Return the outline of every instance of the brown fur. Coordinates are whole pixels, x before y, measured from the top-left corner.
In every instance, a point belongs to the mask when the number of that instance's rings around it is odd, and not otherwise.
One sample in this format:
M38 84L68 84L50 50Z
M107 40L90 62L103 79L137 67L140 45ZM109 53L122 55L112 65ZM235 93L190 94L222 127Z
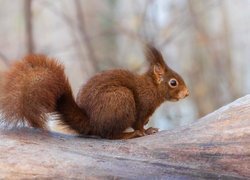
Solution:
M67 78L65 76L63 66L51 59L44 56L27 56L23 61L16 63L8 73L6 73L2 85L0 97L0 108L4 118L8 124L28 123L31 127L46 128L45 113L56 112L61 115L61 122L81 134L90 135L97 135L106 138L114 139L129 138L145 135L144 125L148 123L149 118L160 104L167 100L178 100L187 96L188 91L182 78L167 66L164 61L160 52L153 47L148 46L146 52L147 59L150 63L149 71L142 75L137 75L125 70L112 70L101 73L91 78L79 91L76 102L73 97ZM175 78L178 82L178 87L171 88L168 83L171 78ZM124 133L124 131L131 126L135 131L131 133Z

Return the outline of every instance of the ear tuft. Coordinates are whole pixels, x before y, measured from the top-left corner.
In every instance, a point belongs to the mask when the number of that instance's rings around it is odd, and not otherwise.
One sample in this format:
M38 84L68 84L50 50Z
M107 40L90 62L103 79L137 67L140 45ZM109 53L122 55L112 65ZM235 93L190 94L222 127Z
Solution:
M158 64L163 67L167 67L166 63L165 63L161 53L160 54L159 50L157 50L154 46L147 44L145 47L145 53L147 61L150 62L151 65L158 65Z

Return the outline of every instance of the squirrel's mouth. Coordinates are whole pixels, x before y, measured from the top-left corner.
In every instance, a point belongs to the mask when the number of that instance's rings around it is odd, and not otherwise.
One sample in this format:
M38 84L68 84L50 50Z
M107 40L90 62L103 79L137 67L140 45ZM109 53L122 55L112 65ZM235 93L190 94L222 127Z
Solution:
M187 97L188 95L189 97L189 93L188 89L185 89L185 90L178 93L178 97L175 99L179 99L177 100L182 99L183 99Z
M181 99L187 98L186 97L190 94L186 93L179 93L177 97L173 98L172 97L169 101L173 102L177 102L178 101Z

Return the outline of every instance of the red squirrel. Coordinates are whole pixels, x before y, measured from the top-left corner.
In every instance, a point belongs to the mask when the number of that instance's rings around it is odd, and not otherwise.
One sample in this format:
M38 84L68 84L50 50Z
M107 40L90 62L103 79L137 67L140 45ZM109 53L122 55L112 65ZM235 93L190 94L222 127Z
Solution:
M174 71L165 63L161 53L155 47L147 45L145 53L146 57L150 64L148 70L143 75L138 75L126 70L121 69L105 71L98 74L93 77L84 85L80 89L75 102L70 85L64 71L64 67L59 63L53 59L42 55L32 55L25 57L22 61L15 63L9 71L4 75L0 91L0 109L2 117L2 123L17 126L21 124L25 124L33 127L46 129L46 113L50 113L55 112L60 115L59 121L80 134L85 135L92 135L110 139L128 139L138 137L157 132L159 130L155 128L144 129L144 125L148 123L150 117L159 105L166 101L177 101L188 96L189 92L182 77ZM127 128L133 127L134 132L124 132Z

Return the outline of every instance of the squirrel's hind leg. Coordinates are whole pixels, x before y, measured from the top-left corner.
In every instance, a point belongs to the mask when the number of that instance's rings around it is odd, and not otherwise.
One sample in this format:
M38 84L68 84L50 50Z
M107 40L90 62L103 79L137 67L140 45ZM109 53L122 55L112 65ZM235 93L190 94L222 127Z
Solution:
M30 115L26 117L28 120L28 125L34 128L48 129L47 128L47 126L45 122L46 122L45 118L46 117L42 115L38 115L35 117L31 115Z
M108 139L113 139L113 140L117 139L115 140L122 139L129 139L141 137L145 135L144 133L140 133L142 132L138 130L136 130L132 132L124 132L118 135L113 136Z

